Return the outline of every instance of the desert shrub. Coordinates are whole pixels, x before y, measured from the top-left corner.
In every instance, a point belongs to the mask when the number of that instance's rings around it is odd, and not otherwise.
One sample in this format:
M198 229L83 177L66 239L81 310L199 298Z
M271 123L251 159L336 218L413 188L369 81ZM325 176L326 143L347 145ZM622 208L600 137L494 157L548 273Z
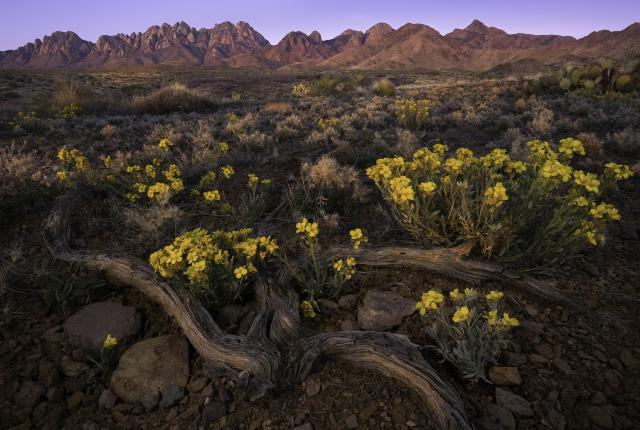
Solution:
M466 288L462 293L457 288L449 292L448 298L438 291L431 290L422 294L421 300L416 306L422 316L431 321L426 331L435 342L430 348L438 352L443 359L451 363L463 378L475 381L481 379L486 380L485 370L489 364L496 364L500 354L508 345L508 334L511 328L519 325L519 321L505 312L502 303L503 293L496 291L488 292L482 302L474 289Z
M426 100L400 99L396 101L395 108L396 120L399 126L413 130L421 129L426 126L430 110L433 105L433 102Z
M530 123L530 129L534 132L538 134L546 134L550 132L553 123L554 115L553 111L543 106L541 106L534 110L532 119Z
M311 89L312 94L316 96L326 96L333 95L337 93L339 89L340 80L336 77L330 74L324 74L312 82Z
M613 149L620 154L629 155L636 155L640 153L640 132L632 128L627 128L619 132L614 133L611 138L613 145Z
M124 224L134 232L132 239L139 243L152 244L151 246L158 246L161 240L168 234L174 234L184 217L184 212L177 206L171 204L161 205L139 206L125 207L122 211Z
M68 111L70 106L75 106L79 114L80 110L89 111L94 111L107 106L102 99L89 87L83 84L79 80L69 77L66 77L55 80L54 84L55 92L52 101L54 107L64 110L66 108Z
M8 123L12 131L17 134L21 134L33 132L41 130L43 128L42 123L35 112L25 112L19 111Z
M285 102L268 102L263 106L262 111L269 113L288 113L292 111L293 107L291 103Z
M417 239L426 244L454 245L469 240L475 240L482 256L496 258L505 263L526 267L541 267L559 264L569 259L587 244L595 246L603 242L606 222L620 220L620 215L614 206L601 200L603 195L616 181L630 177L632 173L628 167L609 162L602 176L574 169L569 164L574 155L584 155L584 149L580 141L573 139L562 139L556 152L547 142L529 141L529 155L525 161L513 161L503 149L496 149L487 155L477 158L468 148L459 148L453 156L445 157L448 148L441 144L418 150L409 162L400 157L380 159L366 171L389 203L398 222Z
M218 309L226 304L246 298L247 290L259 266L264 264L268 256L272 255L278 248L276 241L268 236L252 237L252 229L232 231L218 231L208 232L200 227L176 237L172 243L151 254L149 260L154 270L164 277L174 279L188 288L210 308Z
M247 177L247 191L240 195L240 202L238 206L232 208L233 217L239 225L249 225L255 221L264 214L266 207L266 202L267 192L271 185L271 180L268 178L261 178L251 172Z
M236 113L232 113L227 116L227 121L225 127L225 132L236 136L242 133L246 133L257 127L257 119L255 115L251 113L247 113L247 114L241 117L235 114Z
M412 131L406 129L400 128L396 128L396 143L394 147L398 154L406 157L410 156L414 153L417 148L417 139L415 135Z
M293 97L298 98L304 98L309 97L312 95L313 91L310 85L303 83L297 83L299 84L294 84L292 87L291 93Z
M396 90L395 86L390 80L386 79L382 79L375 82L372 89L374 94L381 97L391 97L395 96Z
M183 112L190 112L197 111L209 108L213 106L212 101L198 90L189 88L183 84L175 83L171 85L163 87L147 95L139 96L134 97L130 104L131 109L136 113L159 114L169 113L178 111Z
M319 231L318 223L303 218L296 225L296 231L303 250L293 262L284 257L281 258L287 270L286 276L294 280L303 292L303 299L300 306L304 316L314 318L318 309L316 299L324 297L337 297L345 283L351 279L356 272L356 258L349 256L342 258L326 256L321 253L318 239ZM350 232L350 237L353 247L357 250L367 239L361 229L355 229Z
M302 128L303 124L299 116L294 114L287 116L284 120L277 122L275 133L277 137L281 139L290 138L298 136L302 134Z

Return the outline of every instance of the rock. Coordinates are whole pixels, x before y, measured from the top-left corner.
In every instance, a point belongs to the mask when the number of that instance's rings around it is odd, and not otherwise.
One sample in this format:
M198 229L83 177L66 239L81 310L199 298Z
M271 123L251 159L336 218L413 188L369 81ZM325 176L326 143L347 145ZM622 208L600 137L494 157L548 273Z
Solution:
M84 394L80 391L75 391L71 396L67 398L67 408L71 410L75 409L81 405L84 398Z
M626 367L630 369L636 369L639 365L639 361L635 358L630 350L626 348L621 348L620 352L618 357L620 361Z
M146 410L151 410L157 406L160 398L160 394L156 391L152 391L145 394L140 400L143 406Z
M512 413L507 409L501 406L495 404L491 404L487 408L483 416L478 423L483 430L516 430L516 421Z
M216 421L223 417L227 415L227 408L224 402L215 400L206 403L203 408L202 414L205 424L211 422Z
M32 381L24 381L20 387L19 391L14 395L14 399L15 403L18 408L26 410L30 413L31 411L38 402L45 392L45 388L41 385Z
M604 407L596 406L591 406L587 408L587 415L590 421L600 427L604 429L614 429L614 424L613 420L611 416Z
M100 408L109 409L113 408L117 400L117 396L111 391L107 389L104 389L99 398L98 403Z
M321 388L321 383L314 379L309 379L306 384L305 392L307 396L308 397L312 397L316 395L320 392Z
M169 408L176 404L180 400L184 397L184 389L174 384L168 384L162 391L162 397L159 406L163 408Z
M521 322L519 326L514 330L515 333L524 336L538 336L542 334L545 325L530 320L526 320Z
M355 321L351 320L344 320L339 323L340 329L343 331L354 331L358 330L357 324Z
M140 325L140 320L135 308L112 302L98 302L86 306L67 319L63 327L72 345L88 351L97 351L101 350L105 337L109 334L119 341L128 339L138 332Z
M574 374L574 372L570 365L569 366L568 362L562 359L558 358L557 358L552 361L552 365L566 375L570 375Z
M553 360L554 356L553 346L547 343L543 343L535 346L534 348L536 352L544 357L548 360Z
M63 393L62 389L56 387L52 387L47 390L46 395L47 399L51 402L57 402L63 399Z
M189 390L196 393L202 391L209 381L208 377L201 377L197 379L196 379L191 382L189 386Z
M79 362L72 360L69 356L64 356L61 363L61 367L64 375L70 378L76 378L89 369L89 365L85 364L86 363Z
M358 309L357 318L360 328L364 330L383 331L388 330L400 324L403 318L415 312L415 301L403 297L393 292L377 291L368 291L365 296L363 302Z
M488 376L490 381L495 384L503 386L512 385L522 385L522 380L519 372L516 367L509 367L495 366L490 368Z
M60 381L60 376L55 365L49 361L42 361L39 366L38 375L38 382L48 388L57 386Z
M617 373L613 370L609 369L605 369L604 374L604 376L605 380L610 387L616 389L619 387L620 383L620 379Z
M170 335L153 338L137 343L127 350L121 357L117 368L111 378L111 388L120 398L127 402L139 402L149 392L163 392L166 387L172 384L183 389L187 386L189 375L188 343L184 337L175 335Z
M555 410L551 409L548 413L549 422L550 422L554 430L565 430L566 426L566 419L564 415L559 412Z
M518 367L523 365L527 363L527 358L524 354L505 351L502 354L502 358L505 363L509 366L514 367Z
M358 427L358 423L357 416L353 414L348 416L345 419L345 425L347 429L357 429Z
M539 366L548 364L548 360L543 356L538 354L529 354L527 358L529 363Z
M533 417L534 412L529 401L509 391L497 387L495 392L496 404L507 409L516 415L522 417Z
M607 403L607 399L605 395L600 391L596 391L593 395L590 400L591 405L603 405Z
M313 430L313 425L310 423L304 423L304 424L294 427L293 430Z
M330 300L322 298L316 300L319 305L321 310L326 313L331 313L329 312L334 311L339 308L338 304L331 300Z
M339 298L338 302L338 306L341 308L346 309L350 309L354 308L357 303L358 298L357 295L353 294L349 294L343 296Z

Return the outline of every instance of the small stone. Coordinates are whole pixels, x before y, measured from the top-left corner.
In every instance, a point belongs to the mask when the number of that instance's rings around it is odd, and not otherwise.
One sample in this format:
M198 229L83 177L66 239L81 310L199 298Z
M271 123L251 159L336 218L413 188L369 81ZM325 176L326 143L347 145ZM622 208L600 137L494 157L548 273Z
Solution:
M553 346L547 343L543 343L536 345L534 348L536 352L544 357L548 360L553 360L554 356Z
M519 326L516 328L515 333L527 336L538 336L543 333L544 325L540 323L534 321L526 320L521 322Z
M61 366L63 373L66 377L72 378L76 378L89 369L89 365L85 363L80 362L72 360L69 356L64 356L61 362Z
M605 408L598 406L591 406L587 408L587 415L590 421L602 428L607 429L614 429L614 423L612 418Z
M338 306L341 308L346 309L352 309L357 303L358 298L357 295L353 294L349 294L343 296L339 298L338 302Z
M607 399L605 395L600 391L596 391L592 397L591 396L590 403L593 405L603 405L607 403Z
M189 390L196 393L202 391L207 384L208 384L209 380L207 377L201 377L191 382L189 386Z
M548 417L551 424L554 430L565 430L566 426L566 419L564 415L557 411L553 409L551 409L548 414Z
M143 406L146 410L151 410L157 406L160 398L160 394L156 391L152 391L148 393L147 393L141 398L141 402Z
M501 406L495 404L491 404L486 409L485 413L478 423L483 430L496 430L500 429L509 430L516 430L516 421L512 413L507 409Z
M524 354L509 352L503 352L503 359L505 363L509 366L514 367L518 367L523 365L527 363L527 358Z
M626 367L630 369L636 369L639 365L639 361L634 356L630 350L626 348L621 348L620 352L618 357L620 361Z
M348 416L345 419L345 424L347 429L357 429L358 427L358 423L357 416L353 414Z
M562 372L562 373L566 375L570 375L574 374L574 372L570 365L569 366L568 362L562 359L558 358L557 358L552 361L552 365Z
M98 403L100 408L109 409L113 408L117 400L117 396L111 391L107 389L104 389L99 398Z
M488 376L490 381L495 384L503 386L512 385L522 385L522 380L519 371L516 367L509 367L495 366L490 368Z
M405 425L410 428L414 428L417 427L418 424L415 422L410 420L406 422Z
M370 290L366 294L361 305L358 307L357 318L360 328L364 330L383 331L388 330L402 323L403 318L412 314L415 312L415 300L411 300L392 292Z
M338 304L331 300L322 298L317 299L318 306L319 305L321 310L326 313L331 313L329 312L334 311L339 308Z
M163 389L162 394L162 398L159 404L163 408L170 408L176 404L180 400L184 397L184 389L174 384L169 384Z
M294 427L293 430L313 430L313 426L312 424L307 422L301 425Z
M15 403L18 408L26 410L30 413L31 411L38 402L45 392L45 388L39 384L31 381L25 381L20 387L19 391L15 394L14 399Z
M71 396L67 398L67 408L71 410L76 408L80 406L81 405L84 398L84 394L80 391L75 391Z
M527 358L529 363L540 366L541 365L545 365L549 362L548 361L544 356L537 354L529 354Z
M202 413L203 419L206 423L216 421L223 417L227 415L227 408L224 402L215 400L209 402L204 405Z
M616 389L619 387L620 383L620 379L617 373L614 371L610 369L605 369L604 374L605 380L610 387Z
M47 390L46 395L47 399L51 402L57 402L63 399L63 393L62 389L56 387L52 387Z
M57 386L60 380L60 376L57 370L55 365L49 361L44 361L39 364L38 378L38 382L46 387L52 387Z
M319 393L321 389L321 385L318 381L314 379L311 379L307 381L305 391L307 397L313 397Z
M140 319L134 307L128 306L113 302L98 302L86 306L67 319L63 327L72 345L87 351L99 351L102 347L103 342L107 335L111 335L119 341L130 338L138 332L140 325Z
M509 391L497 387L495 392L496 404L507 409L516 415L522 417L531 417L535 414L531 407L531 403L525 399Z
M357 330L357 325L355 321L351 320L345 320L340 322L340 329L343 331L353 331Z

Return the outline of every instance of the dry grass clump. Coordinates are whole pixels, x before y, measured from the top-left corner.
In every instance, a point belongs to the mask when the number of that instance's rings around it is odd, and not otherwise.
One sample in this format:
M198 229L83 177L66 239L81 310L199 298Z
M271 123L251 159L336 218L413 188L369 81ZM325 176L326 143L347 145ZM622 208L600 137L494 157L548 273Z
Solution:
M632 128L627 128L619 132L614 133L611 138L613 145L614 150L619 153L627 155L635 155L640 153L640 132Z
M154 204L146 207L142 206L136 206L129 208L125 208L122 212L125 225L134 231L134 238L137 242L149 244L156 246L168 235L173 235L178 231L178 227L181 221L185 217L183 211L177 206L170 204Z
M266 102L262 109L263 112L272 113L288 113L292 111L293 107L291 103L285 102Z
M551 130L553 123L554 118L554 114L551 110L544 106L540 106L535 109L533 113L533 117L530 123L531 130L537 134L548 134Z
M288 116L284 120L277 122L275 133L278 138L290 138L295 137L301 134L303 124L301 119L297 114L293 114Z
M203 109L210 108L213 104L211 100L199 91L188 87L180 83L176 83L163 87L147 95L134 97L130 104L131 110L136 113L161 114L179 111L182 112L191 112Z
M604 155L603 146L601 141L596 134L592 133L581 132L575 137L581 141L584 147L586 154L586 156L593 160L598 160L602 159Z
M252 113L248 113L241 117L238 116L234 113L229 115L225 128L225 132L236 136L242 133L250 132L249 131L256 128L257 124L257 120L256 116Z
M52 101L55 107L62 108L74 105L78 107L83 111L95 111L106 107L107 103L104 103L92 89L75 79L65 77L56 80L54 83L55 92Z
M396 144L394 148L397 153L405 157L409 157L416 151L417 147L417 139L414 133L410 130L399 128L396 131L396 135L397 139Z
M391 97L395 96L396 90L395 86L390 80L386 79L382 79L376 82L375 82L372 89L375 95L383 97Z
M359 178L357 170L351 166L345 166L338 163L335 159L327 155L323 155L317 162L312 164L306 163L302 165L302 172L310 187L323 190L326 194L330 195L338 193L346 193L351 199L362 202L366 199L368 191Z
M14 144L0 148L0 196L16 195L28 183L33 181L37 182L43 180L43 175L45 170L40 158L34 153L25 153L18 150Z

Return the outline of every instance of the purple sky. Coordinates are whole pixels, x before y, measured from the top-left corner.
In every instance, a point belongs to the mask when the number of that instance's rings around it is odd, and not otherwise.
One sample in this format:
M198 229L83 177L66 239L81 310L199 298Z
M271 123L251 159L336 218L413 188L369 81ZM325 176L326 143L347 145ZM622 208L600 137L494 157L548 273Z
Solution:
M380 21L388 22L395 28L407 22L428 24L444 34L456 28L464 28L474 17L491 26L499 27L510 33L521 32L537 34L555 34L583 36L594 30L605 29L618 30L640 20L640 0L620 0L607 2L587 0L530 0L526 1L430 0L324 0L320 1L288 0L219 1L213 0L99 0L0 0L0 15L2 22L0 29L0 50L12 49L57 30L72 30L87 40L95 41L99 35L143 31L153 24L172 23L182 20L197 28L211 27L216 23L228 20L234 22L241 20L247 21L270 41L276 44L289 30L300 30L307 33L317 29L326 40L349 28L363 30Z

